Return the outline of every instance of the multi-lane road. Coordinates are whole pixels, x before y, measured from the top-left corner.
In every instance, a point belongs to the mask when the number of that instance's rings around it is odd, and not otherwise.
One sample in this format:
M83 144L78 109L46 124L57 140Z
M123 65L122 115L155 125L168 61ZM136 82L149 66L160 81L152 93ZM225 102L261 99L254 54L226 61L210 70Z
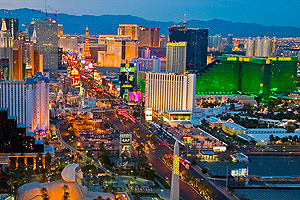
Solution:
M147 153L147 156L149 161L152 165L152 166L159 175L165 178L166 176L170 181L171 179L171 172L169 168L159 159L163 154L165 152L169 152L170 154L170 149L165 146L156 146L158 147L154 150L150 150L148 155ZM191 186L181 181L180 182L180 196L185 200L196 200L203 199L203 197L198 194ZM115 127L121 131L126 132L131 131L125 125L121 123L119 119L115 117L113 112L106 112L106 116L110 119L110 123L114 125ZM147 139L146 134L151 134L148 129L147 129L139 122L134 123L131 128L139 128L139 132L140 138L135 138L139 143L143 142L144 144Z

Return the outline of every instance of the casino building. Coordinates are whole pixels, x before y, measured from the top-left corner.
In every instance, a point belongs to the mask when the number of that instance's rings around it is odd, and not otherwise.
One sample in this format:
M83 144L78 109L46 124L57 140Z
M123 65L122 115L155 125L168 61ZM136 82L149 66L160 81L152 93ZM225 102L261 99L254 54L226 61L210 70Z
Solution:
M226 55L213 62L202 69L198 71L196 86L196 95L241 95L245 95L259 97L264 101L268 101L273 96L277 96L278 94L291 92L296 90L297 66L298 61L296 57L271 57L267 58L253 57L246 57L231 55Z

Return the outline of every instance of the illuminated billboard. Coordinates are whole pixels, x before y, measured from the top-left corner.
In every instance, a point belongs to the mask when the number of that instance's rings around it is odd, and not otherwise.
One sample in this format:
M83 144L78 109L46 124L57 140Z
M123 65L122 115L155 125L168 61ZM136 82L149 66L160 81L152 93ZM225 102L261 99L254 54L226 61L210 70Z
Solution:
M134 70L135 72L134 67L121 67L120 70L120 72L134 72Z
M132 145L132 134L120 134L120 143L119 141L120 147L120 156L123 153L128 153L129 155L129 157L131 157Z
M226 146L214 146L213 149L214 152L225 152L226 150Z
M183 142L186 143L192 143L193 141L193 137L191 136L183 136Z
M133 102L135 103L142 102L142 94L139 92L131 92L129 95L129 101L130 103Z
M244 177L248 175L248 169L246 168L238 168L240 169L235 169L231 170L231 175L234 177Z
M120 72L134 72L135 71L134 68L134 64L132 63L122 63L120 68Z

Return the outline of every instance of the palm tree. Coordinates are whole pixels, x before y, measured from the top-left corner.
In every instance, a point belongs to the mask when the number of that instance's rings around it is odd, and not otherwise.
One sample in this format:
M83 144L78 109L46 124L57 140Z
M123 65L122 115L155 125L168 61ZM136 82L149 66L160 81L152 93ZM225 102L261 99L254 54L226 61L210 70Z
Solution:
M49 200L48 190L47 189L43 187L42 189L41 187L41 191L43 200Z
M70 196L70 193L67 191L69 190L68 185L64 185L63 188L63 193L64 191L62 200L69 200Z

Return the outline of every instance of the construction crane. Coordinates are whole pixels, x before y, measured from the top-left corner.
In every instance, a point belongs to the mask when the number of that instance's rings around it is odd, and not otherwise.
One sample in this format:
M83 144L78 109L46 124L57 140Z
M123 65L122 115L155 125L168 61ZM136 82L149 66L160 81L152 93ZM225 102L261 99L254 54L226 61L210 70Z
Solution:
M49 9L53 12L51 13L54 13L54 19L56 22L57 15L57 11L52 9L48 4Z

